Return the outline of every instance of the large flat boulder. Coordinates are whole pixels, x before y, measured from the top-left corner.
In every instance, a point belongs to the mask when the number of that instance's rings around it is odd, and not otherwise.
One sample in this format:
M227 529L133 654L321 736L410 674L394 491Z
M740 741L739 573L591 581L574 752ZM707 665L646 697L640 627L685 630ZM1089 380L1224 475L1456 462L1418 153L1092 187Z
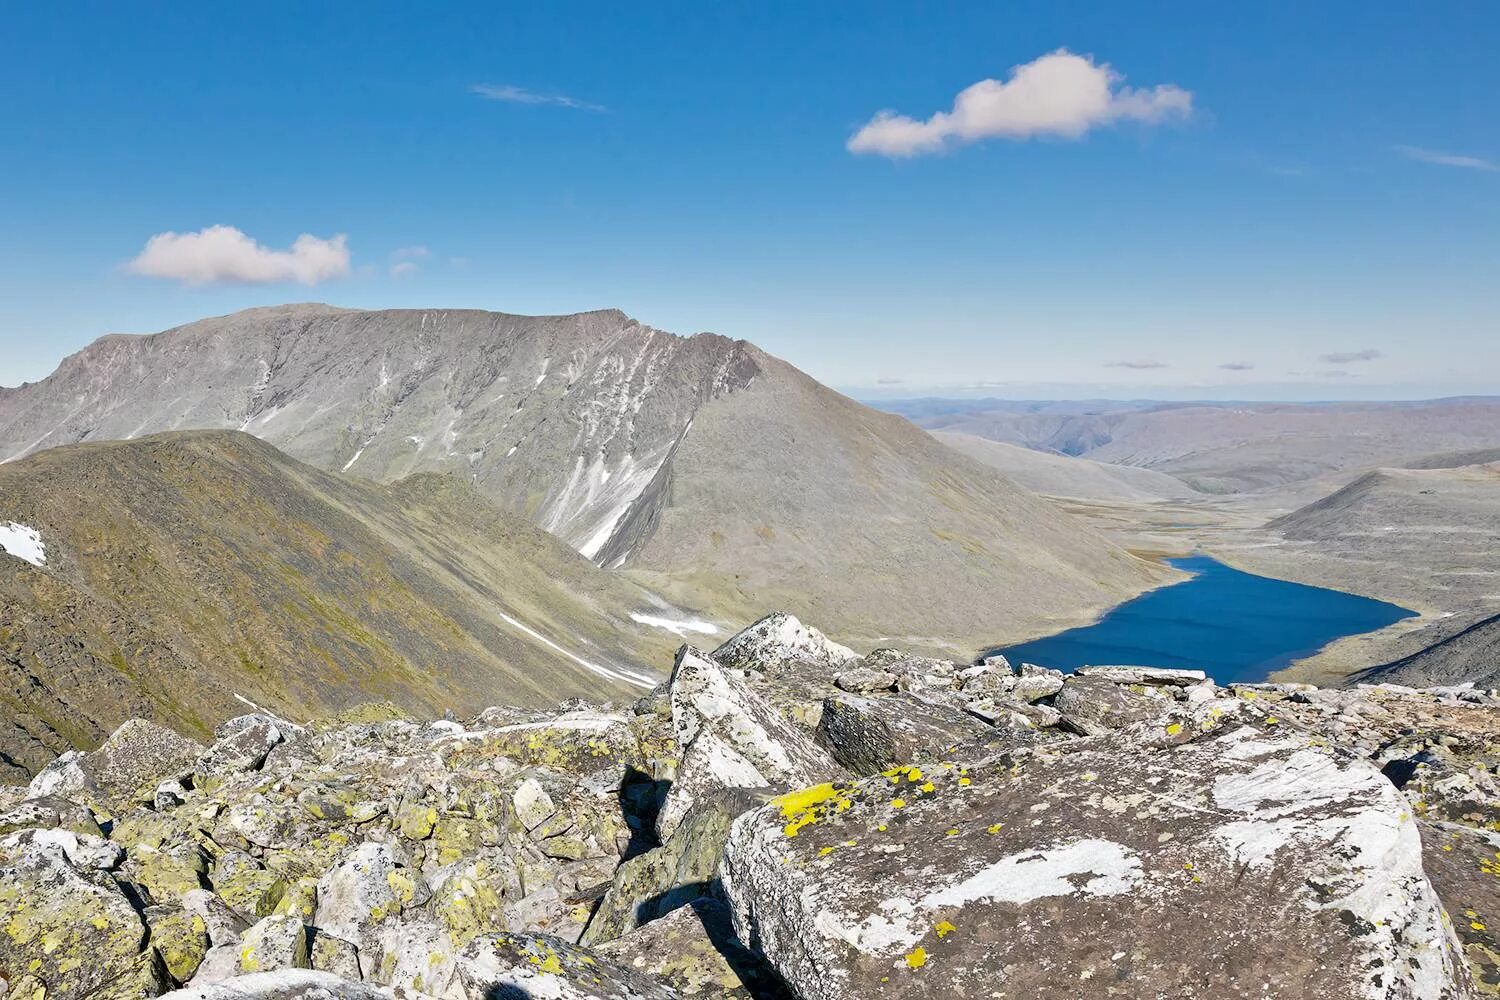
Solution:
M1422 866L1421 841L1407 801L1372 765L1302 738L1238 726L1156 750L1105 738L1016 751L970 766L896 771L847 786L826 786L743 815L734 823L720 871L740 939L755 943L803 1000L855 997L1010 997L1075 996L1425 1000L1460 997L1454 942Z

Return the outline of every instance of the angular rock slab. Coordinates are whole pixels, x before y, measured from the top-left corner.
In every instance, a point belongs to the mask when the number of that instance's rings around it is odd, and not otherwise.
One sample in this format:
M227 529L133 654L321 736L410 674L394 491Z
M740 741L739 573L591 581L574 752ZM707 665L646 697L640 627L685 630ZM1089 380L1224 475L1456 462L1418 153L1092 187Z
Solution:
M1422 867L1419 834L1403 797L1371 765L1336 755L1310 741L1240 727L1155 752L1102 741L1002 755L983 764L919 774L899 770L852 785L806 790L737 819L720 870L740 939L757 945L803 1000L855 997L1049 997L1069 983L1070 996L1431 1000L1459 997L1453 939Z
M741 680L727 672L718 662L685 645L679 651L670 682L670 697L677 742L683 749L683 760L656 820L659 839L666 841L694 803L705 794L719 788L794 787L820 780L840 771L827 754L809 736L779 716L774 708Z
M169 1000L392 1000L394 993L370 984L347 980L329 973L302 969L285 969L237 976L206 985L189 987L164 994Z
M504 934L475 938L458 959L458 979L469 997L499 1000L530 998L537 1000L676 1000L678 992L653 982L636 973L595 957L593 953L548 935Z

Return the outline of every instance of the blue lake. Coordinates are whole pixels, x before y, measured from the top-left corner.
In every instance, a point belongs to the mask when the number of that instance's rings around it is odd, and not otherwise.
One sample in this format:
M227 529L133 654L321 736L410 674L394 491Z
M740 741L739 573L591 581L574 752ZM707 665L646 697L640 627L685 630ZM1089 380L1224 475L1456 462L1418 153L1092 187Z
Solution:
M1248 574L1203 555L1171 560L1171 565L1195 574L1191 579L1147 593L1113 609L1096 623L1000 650L1012 663L1026 662L1070 671L1082 665L1138 665L1202 669L1220 683L1264 680L1267 675L1341 637L1373 631L1416 614L1399 606L1342 592Z

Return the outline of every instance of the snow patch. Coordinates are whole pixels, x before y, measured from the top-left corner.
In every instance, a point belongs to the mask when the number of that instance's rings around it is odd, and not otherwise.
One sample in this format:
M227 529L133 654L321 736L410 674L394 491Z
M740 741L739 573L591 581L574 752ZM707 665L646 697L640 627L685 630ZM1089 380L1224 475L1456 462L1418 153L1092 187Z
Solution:
M13 556L39 567L45 566L46 562L45 546L37 529L11 520L6 526L0 526L0 549Z
M684 638L690 633L709 635L719 634L721 629L712 623L697 619L681 620L634 612L630 614L632 620L638 623L665 630Z
M1059 846L1007 856L987 866L963 881L927 895L917 904L924 909L960 906L979 900L1014 903L1026 903L1044 897L1071 895L1075 893L1095 897L1122 895L1135 889L1143 881L1143 871L1139 856L1122 845L1111 841L1089 838Z

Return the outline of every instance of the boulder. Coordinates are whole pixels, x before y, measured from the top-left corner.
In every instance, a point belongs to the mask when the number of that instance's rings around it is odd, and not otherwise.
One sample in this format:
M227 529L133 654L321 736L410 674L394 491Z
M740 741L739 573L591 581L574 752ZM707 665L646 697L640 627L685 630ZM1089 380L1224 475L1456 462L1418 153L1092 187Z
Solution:
M147 908L144 915L150 931L151 944L160 955L167 972L175 982L184 983L191 980L203 962L211 943L205 920L197 914L175 905L161 905Z
M385 924L369 950L359 950L364 979L390 987L400 996L419 994L449 996L455 984L458 949L442 928L428 921L411 920Z
M678 992L682 997L702 997L717 1000L795 1000L777 976L757 955L734 938L729 910L717 900L700 898L595 949L597 953L635 972L646 974Z
M682 762L657 818L658 837L666 841L696 799L716 789L807 785L836 774L839 769L809 736L778 716L773 708L741 680L731 676L716 662L686 644L679 651L669 685L677 744L684 748Z
M252 856L243 852L231 851L220 856L212 872L212 886L219 899L250 922L272 914L285 892L286 883L282 877L266 868Z
M1420 827L1423 841L1425 870L1446 908L1450 923L1455 930L1470 982L1476 993L1487 996L1500 995L1500 833L1451 823L1421 822Z
M353 851L342 863L324 875L318 882L316 927L322 932L355 943L362 956L379 954L381 924L401 915L406 908L421 905L431 895L418 872L410 870L394 849L386 844L366 842Z
M303 969L297 969L241 975L207 984L190 986L164 995L171 1000L392 1000L391 992L374 985L347 980L327 972Z
M140 979L147 934L146 924L111 875L76 868L57 845L31 844L0 871L0 973L27 972L50 1000L77 1000L98 996L111 986Z
M298 916L287 914L274 914L260 920L245 931L239 942L238 966L241 972L269 971L286 968L310 968L309 948L310 944L310 930Z
M694 806L664 845L622 862L580 940L585 946L611 940L646 922L651 921L709 892L732 819L752 804L746 800L736 804L727 795L702 801Z
M526 778L516 788L512 794L512 801L517 819L528 832L537 828L556 812L556 807L548 793L535 778Z
M868 776L894 765L949 757L961 745L993 736L993 728L966 712L904 694L878 698L842 695L825 699L816 737L818 744L827 750L834 760L855 775Z
M754 942L803 1000L852 997L1050 996L1069 983L1092 995L1437 1000L1462 996L1450 931L1423 871L1418 830L1400 793L1370 764L1292 736L1238 726L1158 751L1107 739L1006 753L981 764L934 770L918 785L901 772L787 798L737 819L719 871L740 939Z
M897 676L890 672L867 667L856 667L838 674L834 678L834 684L841 690L853 693L868 693L893 690L897 683Z
M153 802L158 786L167 780L176 781L192 773L195 763L205 749L202 745L158 724L133 718L122 724L95 750L84 755L83 767L106 798L112 802L130 801Z
M91 774L85 766L86 753L76 750L70 750L61 755L37 773L28 786L27 798L35 798L53 796L65 799L85 798L97 795L99 790Z
M196 788L210 793L229 778L241 773L259 770L272 749L286 738L283 729L287 724L270 716L256 714L231 719L216 730L217 741L199 756L193 768L193 783Z
M804 625L792 615L778 611L764 617L730 638L713 651L712 657L727 668L744 672L775 672L789 662L802 662L832 669L851 663L859 658L853 650L832 641L816 629Z
M26 829L58 829L94 837L102 837L102 831L93 813L87 806L51 795L31 796L0 813L0 835Z
M1069 677L1055 696L1052 705L1062 715L1062 724L1083 735L1099 735L1135 723L1155 719L1165 708L1168 702L1162 697L1133 692L1101 677L1075 675Z
M57 828L23 829L0 838L0 859L7 863L32 847L51 847L61 851L67 862L82 870L112 871L119 867L126 854L118 845L99 837L77 833Z
M1082 666L1075 671L1075 676L1092 677L1124 685L1134 685L1147 684L1151 685L1185 687L1203 682L1206 678L1205 671L1192 669L1121 666Z
M459 980L471 998L535 997L550 1000L677 1000L677 992L555 937L545 935L505 934L478 937L465 948L458 961Z

